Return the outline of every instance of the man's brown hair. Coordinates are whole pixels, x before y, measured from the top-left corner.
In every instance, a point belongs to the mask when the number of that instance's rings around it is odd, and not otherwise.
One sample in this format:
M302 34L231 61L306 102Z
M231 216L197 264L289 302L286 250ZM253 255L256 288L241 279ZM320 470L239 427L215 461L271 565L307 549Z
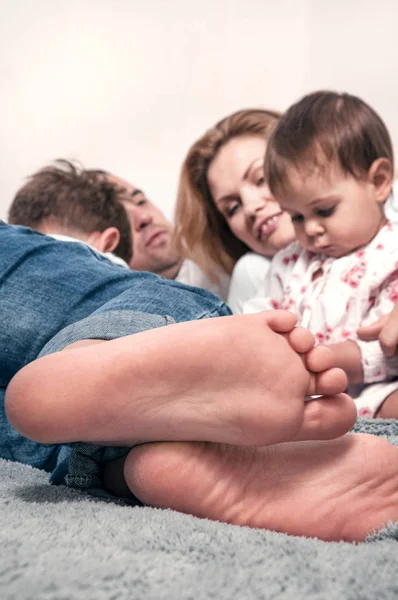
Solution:
M325 168L328 163L335 162L344 173L359 178L365 177L374 161L379 158L387 158L394 169L394 159L391 139L385 124L379 116L370 106L360 99L347 93L338 93L327 91L318 91L304 97L298 102L290 107L278 122L268 142L265 161L265 175L271 191L275 194L287 184L288 170L292 167L299 171Z
M120 240L113 252L127 262L131 261L132 253L132 234L129 219L124 207L119 201L119 194L123 192L115 186L107 182L106 178L93 171L87 171L66 160L56 160L54 166L48 166L40 170L28 178L28 182L17 192L9 210L8 220L10 224L21 225L36 229L45 221L56 222L63 226L67 232L79 231L90 234L96 231L101 232L110 227L116 227L120 234Z

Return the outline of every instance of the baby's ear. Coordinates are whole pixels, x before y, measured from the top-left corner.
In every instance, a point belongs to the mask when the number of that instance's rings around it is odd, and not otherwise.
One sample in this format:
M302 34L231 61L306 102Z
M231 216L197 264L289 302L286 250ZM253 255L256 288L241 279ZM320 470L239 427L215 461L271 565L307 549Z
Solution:
M375 188L376 200L382 203L387 199L391 192L393 180L393 170L391 162L386 158L377 158L372 164L369 170L369 180Z
M111 252L118 246L120 239L120 234L119 230L115 227L109 227L103 231L99 233L95 244L96 248L102 252Z

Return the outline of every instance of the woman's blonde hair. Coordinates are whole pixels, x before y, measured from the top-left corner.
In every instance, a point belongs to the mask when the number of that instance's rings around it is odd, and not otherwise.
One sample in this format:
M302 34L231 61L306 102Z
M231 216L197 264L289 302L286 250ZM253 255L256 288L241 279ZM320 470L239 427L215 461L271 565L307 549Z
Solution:
M182 165L175 214L175 227L177 242L184 254L196 262L212 280L217 280L217 270L231 273L235 262L250 249L231 232L226 221L216 207L207 182L207 174L209 166L223 145L233 138L248 135L254 135L268 139L273 126L281 116L279 112L263 109L247 109L236 112L220 121L192 145Z

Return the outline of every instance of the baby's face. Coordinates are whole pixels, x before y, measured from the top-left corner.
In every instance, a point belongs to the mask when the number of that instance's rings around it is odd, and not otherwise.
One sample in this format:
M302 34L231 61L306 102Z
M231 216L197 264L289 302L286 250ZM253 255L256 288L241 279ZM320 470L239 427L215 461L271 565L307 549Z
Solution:
M303 247L312 252L337 258L345 255L369 243L386 222L383 209L383 204L377 197L376 187L370 179L359 180L342 172L340 168L332 165L309 172L299 172L293 168L288 173L289 182L284 191L276 197L280 205L291 216L297 239Z

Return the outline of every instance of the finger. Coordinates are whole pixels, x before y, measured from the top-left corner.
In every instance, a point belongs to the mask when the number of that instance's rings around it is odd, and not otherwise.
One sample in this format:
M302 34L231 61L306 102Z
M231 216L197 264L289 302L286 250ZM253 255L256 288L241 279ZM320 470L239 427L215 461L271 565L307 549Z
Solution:
M393 357L396 353L398 341L398 322L390 319L383 328L380 334L379 338L380 344L384 354L388 357Z
M388 320L388 315L385 315L370 325L360 327L357 331L358 336L361 340L366 341L372 341L377 340L383 328Z

